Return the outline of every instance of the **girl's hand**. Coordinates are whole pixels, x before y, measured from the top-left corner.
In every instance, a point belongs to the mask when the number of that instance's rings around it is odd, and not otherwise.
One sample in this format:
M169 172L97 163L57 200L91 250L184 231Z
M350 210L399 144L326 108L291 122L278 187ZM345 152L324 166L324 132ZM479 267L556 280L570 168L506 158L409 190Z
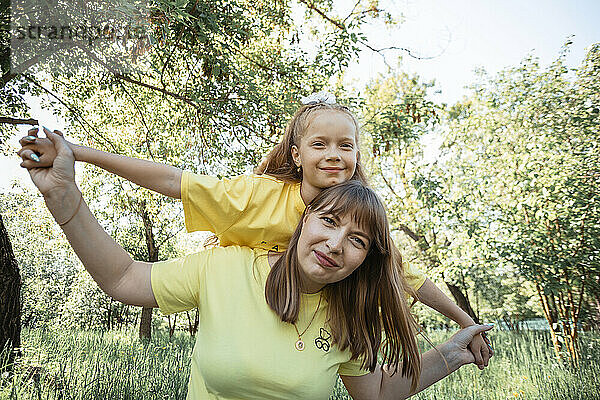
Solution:
M468 347L472 343L475 338L480 337L481 339L481 334L493 328L493 325L473 325L462 329L452 336L444 345L448 346L447 351L448 359L458 361L460 366L472 363L476 363L475 357Z
M34 161L35 157L32 157L33 151L31 148L22 148L18 153L23 160L20 166L27 168L32 180L36 186L45 197L52 192L60 193L75 185L74 175L74 156L68 144L59 131L52 132L44 128L46 134L51 145L52 149L44 142L44 149L48 151L49 158L53 158L51 164L46 168L37 167L38 163ZM28 132L33 136L37 134L37 128ZM37 142L43 139L36 138L32 141ZM55 154L55 156L50 156L50 154Z
M51 167L56 156L56 150L54 145L49 138L37 138L38 128L33 128L28 131L28 135L20 139L19 142L22 147L17 153L23 160L21 167L29 169L34 168ZM61 136L63 136L61 132L57 130L53 132Z
M486 342L487 337L484 332L480 334L475 336L469 345L469 349L473 355L475 359L475 363L481 371L488 366L489 360L493 355L493 350L489 341L489 338Z

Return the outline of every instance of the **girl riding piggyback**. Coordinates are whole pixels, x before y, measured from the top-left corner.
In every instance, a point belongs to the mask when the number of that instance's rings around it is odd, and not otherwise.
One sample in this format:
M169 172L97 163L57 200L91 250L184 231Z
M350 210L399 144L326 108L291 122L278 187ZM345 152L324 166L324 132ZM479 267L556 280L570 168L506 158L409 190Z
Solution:
M255 170L253 175L244 175L226 179L196 174L163 164L113 154L74 144L70 144L76 160L91 163L141 186L165 195L182 200L187 231L212 231L218 238L221 246L238 245L277 251L284 251L306 207L322 189L353 179L367 183L360 163L358 122L348 108L336 103L332 95L321 92L302 99L303 104L289 122L282 140ZM419 271L402 264L400 254L395 252L396 263L402 269L410 288L405 289L420 301L457 322L462 327L473 325L474 321ZM21 141L22 148L19 152L24 161L21 165L29 169L51 166L56 155L53 144L47 139L37 138L37 129L33 129ZM481 336L476 336L470 348L480 369L486 366L493 352Z

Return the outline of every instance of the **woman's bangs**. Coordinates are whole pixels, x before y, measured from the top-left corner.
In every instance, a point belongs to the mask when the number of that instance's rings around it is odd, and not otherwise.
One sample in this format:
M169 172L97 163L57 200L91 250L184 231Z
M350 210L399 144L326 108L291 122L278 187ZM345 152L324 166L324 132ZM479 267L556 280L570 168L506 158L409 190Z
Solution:
M374 239L379 230L377 227L387 224L387 220L383 206L371 190L363 187L354 186L342 191L330 191L315 208L315 211L322 214L330 214L335 215L340 218L349 215L357 225L359 229L365 232L370 237Z

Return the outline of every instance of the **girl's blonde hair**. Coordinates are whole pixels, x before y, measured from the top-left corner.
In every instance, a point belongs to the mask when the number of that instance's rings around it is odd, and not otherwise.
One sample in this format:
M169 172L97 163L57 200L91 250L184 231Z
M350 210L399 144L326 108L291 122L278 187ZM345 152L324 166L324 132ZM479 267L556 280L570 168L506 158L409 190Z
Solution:
M294 183L302 181L302 172L298 170L292 157L292 146L298 146L301 138L316 114L323 111L338 112L342 113L348 116L352 122L355 128L356 145L358 146L359 142L359 126L357 120L347 107L337 104L330 104L322 102L315 102L300 107L287 125L284 136L281 142L273 148L264 161L254 169L254 173L259 175L266 174L281 180ZM367 186L367 180L359 160L357 158L356 169L351 179L358 180Z
M287 250L272 267L266 281L265 292L266 301L283 322L294 323L298 320L302 287L299 269L298 250L298 240L302 232L304 217L307 213L332 214L342 218L348 214L369 235L371 244L365 260L353 273L341 281L326 285L323 289L323 295L328 304L327 319L333 342L342 350L348 348L352 355L352 359L361 359L363 367L373 372L377 365L379 352L383 357L383 363L387 363L393 373L397 372L400 362L402 375L412 377L411 391L415 389L419 379L421 358L415 338L418 326L410 313L404 295L405 291L412 292L405 280L400 256L391 239L384 205L373 191L356 180L351 180L321 191L307 208L291 239Z

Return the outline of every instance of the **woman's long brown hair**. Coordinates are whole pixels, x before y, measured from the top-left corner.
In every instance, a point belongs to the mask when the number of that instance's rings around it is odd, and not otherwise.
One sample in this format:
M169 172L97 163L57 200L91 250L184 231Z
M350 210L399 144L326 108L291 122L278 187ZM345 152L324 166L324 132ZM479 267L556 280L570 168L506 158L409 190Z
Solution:
M349 348L353 359L363 359L362 367L373 372L377 365L377 354L382 353L384 364L388 364L393 373L397 372L400 362L402 375L412 377L411 391L415 389L420 375L420 356L415 339L416 325L405 299L405 290L414 293L409 287L403 275L400 254L395 247L390 236L385 206L373 191L356 180L350 180L322 191L308 206L304 213L332 214L341 218L348 215L369 235L371 244L365 260L351 275L341 281L326 285L323 289L324 298L328 301L328 323L332 331L333 342L342 350ZM304 214L291 239L287 251L272 267L266 281L265 295L267 303L284 322L295 323L298 318L302 285L299 273L298 244L304 221Z
M337 104L329 104L321 102L305 105L300 107L287 125L284 136L281 142L275 146L259 166L254 169L254 173L259 175L266 174L287 182L295 183L302 181L302 172L297 170L297 168L292 157L292 146L298 146L301 138L315 116L320 112L339 112L349 117L355 128L355 135L356 145L359 146L359 126L357 120L347 107ZM357 162L355 171L351 179L360 181L366 185L367 180L360 162L360 157Z

